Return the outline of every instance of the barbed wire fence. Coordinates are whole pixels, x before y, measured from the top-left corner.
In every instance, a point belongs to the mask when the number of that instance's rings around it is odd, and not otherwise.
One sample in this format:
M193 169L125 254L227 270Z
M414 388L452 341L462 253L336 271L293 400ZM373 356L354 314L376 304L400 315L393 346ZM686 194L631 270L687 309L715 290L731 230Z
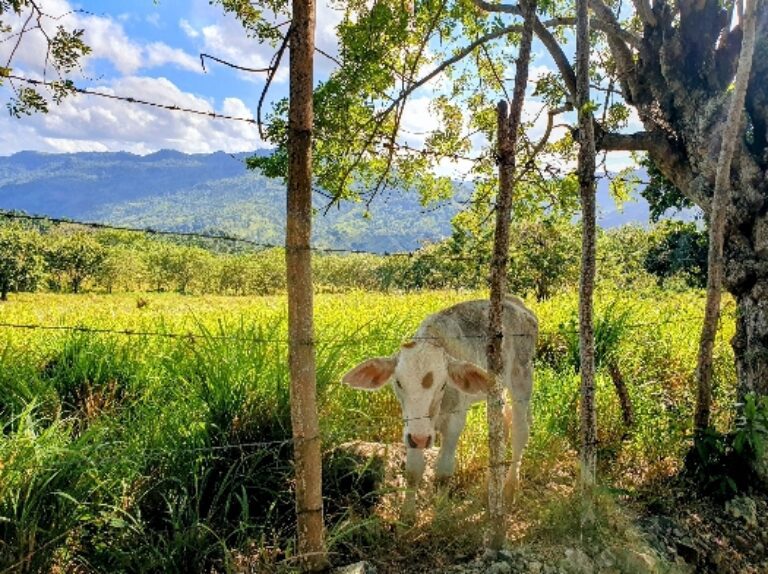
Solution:
M124 328L111 328L83 325L29 323L0 321L0 329L96 335L173 339L186 341L209 340L224 340L233 342L287 345L289 339L280 337L247 337L213 333L158 331ZM148 227L143 228L98 222L83 221L0 210L0 217L60 225L74 225L99 230L109 230L158 236L230 242L247 246L257 251L284 248L281 244L270 243L224 233L211 233L192 231L178 231ZM244 69L209 54L200 54L201 64L204 68L206 58L244 71L268 74L268 79L259 102L257 117L236 116L213 111L160 102L67 84L68 89L79 94L161 109L169 111L207 117L211 119L248 123L262 129L261 110L266 92L280 62L279 54L266 69ZM311 251L318 254L341 254L412 259L416 258L437 259L441 261L470 262L478 266L487 265L490 261L475 256L428 253L418 250L392 251L376 251L360 249L312 246ZM294 445L297 439L287 438L279 440L254 441L222 445L190 446L178 445L178 451L213 454L225 451L250 451L262 449L279 449ZM399 424L426 417L404 418L396 414L366 414L364 419L348 421L346 436L351 432L362 435L371 432L372 422ZM314 340L315 344L356 344L375 338L380 341L386 338L379 334L368 337L346 337ZM56 88L58 83L10 74L5 74L8 79L39 87ZM637 323L626 328L636 329L682 321L701 321L700 317L685 319L678 318L669 321ZM319 436L300 439L305 441L322 439L335 448L338 437L322 431ZM32 469L27 465L20 467L5 465L0 467L0 474L11 471L28 472ZM428 340L436 337L403 337L387 338L394 344L406 340ZM463 410L464 414L487 407L483 401ZM504 333L508 337L531 337L529 333ZM327 194L321 190L314 191L327 199ZM299 556L291 556L285 560L297 560ZM153 454L153 449L145 449L146 454ZM485 339L486 335L471 337ZM504 460L502 464L509 464L511 460ZM331 384L342 386L340 382ZM321 52L330 59L334 58ZM442 414L454 414L458 411Z
M396 412L386 413L368 413L346 420L344 433L322 429L319 436L299 439L289 438L272 440L235 442L223 445L178 445L177 452L194 453L214 457L222 453L235 453L242 457L254 456L266 450L271 451L293 447L297 440L322 440L326 446L325 453L333 451L352 436L369 437L374 433L390 435L395 427L423 417L406 418ZM288 339L284 337L252 337L213 333L160 331L80 325L29 323L2 321L0 329L28 331L58 332L78 334L173 339L185 341L222 340L248 344L267 344L288 345ZM0 210L0 217L7 219L18 219L41 223L83 226L97 230L110 230L151 235L235 242L244 244L258 251L266 249L281 249L282 245L256 241L228 234L176 231L151 228L141 228L36 215ZM380 334L368 335L351 335L316 339L314 344L334 344L355 345L372 339L390 341L395 345L407 340L431 340L437 337L408 337L406 333L401 337L385 337ZM355 249L312 247L312 251L321 254L342 254L408 258L419 257L418 251L388 252L377 252ZM54 472L58 470L54 461L43 461L37 466L10 463L0 466L0 475L12 479L15 472L19 477L35 471ZM684 322L700 322L702 318L690 316L656 321L643 321L627 325L627 329L643 329ZM491 469L489 465L477 462L476 457L459 454L459 467L469 465L472 472L483 472ZM460 412L481 414L486 407L486 402L480 402L460 411L452 411L442 414L452 414ZM165 454L163 449L146 448L143 452L149 456ZM282 563L289 563L302 558L294 554L281 559ZM462 261L476 261L476 257L459 256L447 258ZM531 337L529 333L504 333L508 337ZM67 533L49 542L50 546L67 537ZM341 382L332 382L324 386L344 387ZM508 465L515 461L506 457L500 464ZM486 335L457 337L486 339ZM392 400L389 406L395 411L398 405ZM46 545L35 549L35 553L45 551ZM560 327L560 333L569 331ZM432 255L446 259L445 255Z

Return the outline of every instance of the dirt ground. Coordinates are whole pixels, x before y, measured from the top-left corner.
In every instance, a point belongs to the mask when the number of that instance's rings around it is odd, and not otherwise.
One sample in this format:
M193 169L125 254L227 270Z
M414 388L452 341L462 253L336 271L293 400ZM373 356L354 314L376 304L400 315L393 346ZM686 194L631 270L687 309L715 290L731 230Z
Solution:
M587 511L573 489L576 480L575 457L547 468L529 470L529 480L509 511L508 548L493 557L484 553L484 472L480 469L463 469L448 488L433 488L430 473L425 478L425 486L419 491L419 507L415 518L404 520L400 513L404 487L402 475L403 445L357 442L341 446L342 450L379 463L382 474L376 500L368 515L354 518L370 528L365 536L337 545L341 550L334 563L348 564L365 559L353 572L386 574L405 573L506 574L516 572L536 574L629 573L654 572L768 574L768 495L753 493L724 502L696 496L696 488L674 475L631 492L606 489ZM428 451L428 473L434 455Z

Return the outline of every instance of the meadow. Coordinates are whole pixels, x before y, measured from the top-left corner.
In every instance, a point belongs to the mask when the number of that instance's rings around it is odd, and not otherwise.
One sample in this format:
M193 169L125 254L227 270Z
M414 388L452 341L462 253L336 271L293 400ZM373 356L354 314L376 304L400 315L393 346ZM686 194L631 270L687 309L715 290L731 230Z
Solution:
M286 302L284 296L230 297L145 294L17 294L0 311L0 572L200 572L242 570L244 563L253 571L290 570L293 565L293 517L290 418L286 356ZM401 441L399 406L388 388L378 393L356 392L339 384L341 374L365 357L392 354L427 314L461 301L485 296L480 292L445 291L403 294L352 293L316 295L317 366L327 519L331 555L338 564L366 555L385 571L402 571L439 547L445 556L481 548L482 528L472 528L482 504L486 460L484 406L472 409L460 446L453 496L473 505L448 504L445 497L421 509L421 521L404 531L381 504L381 467L336 447L353 440L392 443ZM688 448L695 391L693 373L703 302L702 292L647 289L637 292L602 290L597 296L599 454L601 483L627 498L677 471ZM510 520L510 541L530 545L556 534L544 526L573 487L578 439L578 378L575 346L576 295L561 294L540 303L529 302L541 319L534 397L534 429L523 463L524 497ZM726 429L735 397L735 374L729 341L734 331L734 304L726 300L715 352L715 422ZM636 419L632 428L625 427L610 369L618 369L628 388Z

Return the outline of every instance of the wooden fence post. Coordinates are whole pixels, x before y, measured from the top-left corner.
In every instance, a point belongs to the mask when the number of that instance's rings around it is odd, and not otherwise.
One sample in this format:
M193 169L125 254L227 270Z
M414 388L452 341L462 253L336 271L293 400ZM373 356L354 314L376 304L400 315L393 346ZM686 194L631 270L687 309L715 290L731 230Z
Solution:
M499 101L497 108L497 153L499 169L499 191L496 201L496 224L490 274L490 302L487 351L488 368L494 379L494 383L487 397L487 413L489 445L489 458L488 509L490 525L489 549L496 552L502 547L506 536L503 493L505 469L505 446L503 427L503 390L502 381L504 362L502 354L503 332L503 301L506 294L506 283L510 221L515 172L515 152L528 76L536 3L532 1L523 3L525 19L517 63L512 105L508 115L507 101Z
M327 555L324 544L322 488L321 444L316 399L316 378L313 315L313 296L310 242L311 234L313 91L313 71L315 12L315 0L293 0L290 40L288 153L289 159L286 236L286 252L289 340L288 346L291 399L291 417L294 445L298 554L300 567L304 571L320 571L327 567Z
M595 196L595 143L593 117L590 100L589 69L589 56L590 50L588 0L577 0L577 53L576 60L577 88L576 94L579 131L578 177L580 188L582 215L582 249L579 296L579 323L581 390L581 487L589 488L595 484L596 458L595 365L593 315L593 297L596 267L596 254L595 235L596 231Z

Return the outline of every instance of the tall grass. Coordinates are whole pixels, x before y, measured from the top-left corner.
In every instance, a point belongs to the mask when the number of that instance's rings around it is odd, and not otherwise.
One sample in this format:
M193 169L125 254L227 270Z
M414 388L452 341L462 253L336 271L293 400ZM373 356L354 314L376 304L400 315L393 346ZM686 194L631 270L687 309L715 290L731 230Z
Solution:
M4 321L23 323L74 324L140 331L191 332L200 336L175 338L0 330L0 571L165 572L201 572L234 570L244 554L255 556L266 571L291 558L293 536L292 461L284 299L271 297L257 299L147 295L140 308L130 295L98 296L25 295L2 307ZM324 446L328 518L336 550L354 555L366 544L372 552L384 530L378 519L367 516L376 501L375 487L384 470L332 448L352 439L393 442L400 441L400 411L390 390L367 394L339 385L341 373L366 357L392 354L428 313L478 294L452 293L373 295L362 293L317 296L318 384ZM610 343L624 373L636 411L638 432L623 442L621 416L609 378L601 372L597 392L604 472L624 486L669 466L685 449L694 394L692 371L698 324L682 319L700 313L700 294L651 292L628 298L616 293L603 293L630 327ZM560 325L569 323L575 312L575 296L565 296L537 305L542 330L536 376L533 433L523 472L534 478L565 458L577 439L578 383ZM483 406L472 410L459 453L458 484L477 484L486 463ZM729 316L716 349L716 421L727 424L735 374L727 341L734 327Z

